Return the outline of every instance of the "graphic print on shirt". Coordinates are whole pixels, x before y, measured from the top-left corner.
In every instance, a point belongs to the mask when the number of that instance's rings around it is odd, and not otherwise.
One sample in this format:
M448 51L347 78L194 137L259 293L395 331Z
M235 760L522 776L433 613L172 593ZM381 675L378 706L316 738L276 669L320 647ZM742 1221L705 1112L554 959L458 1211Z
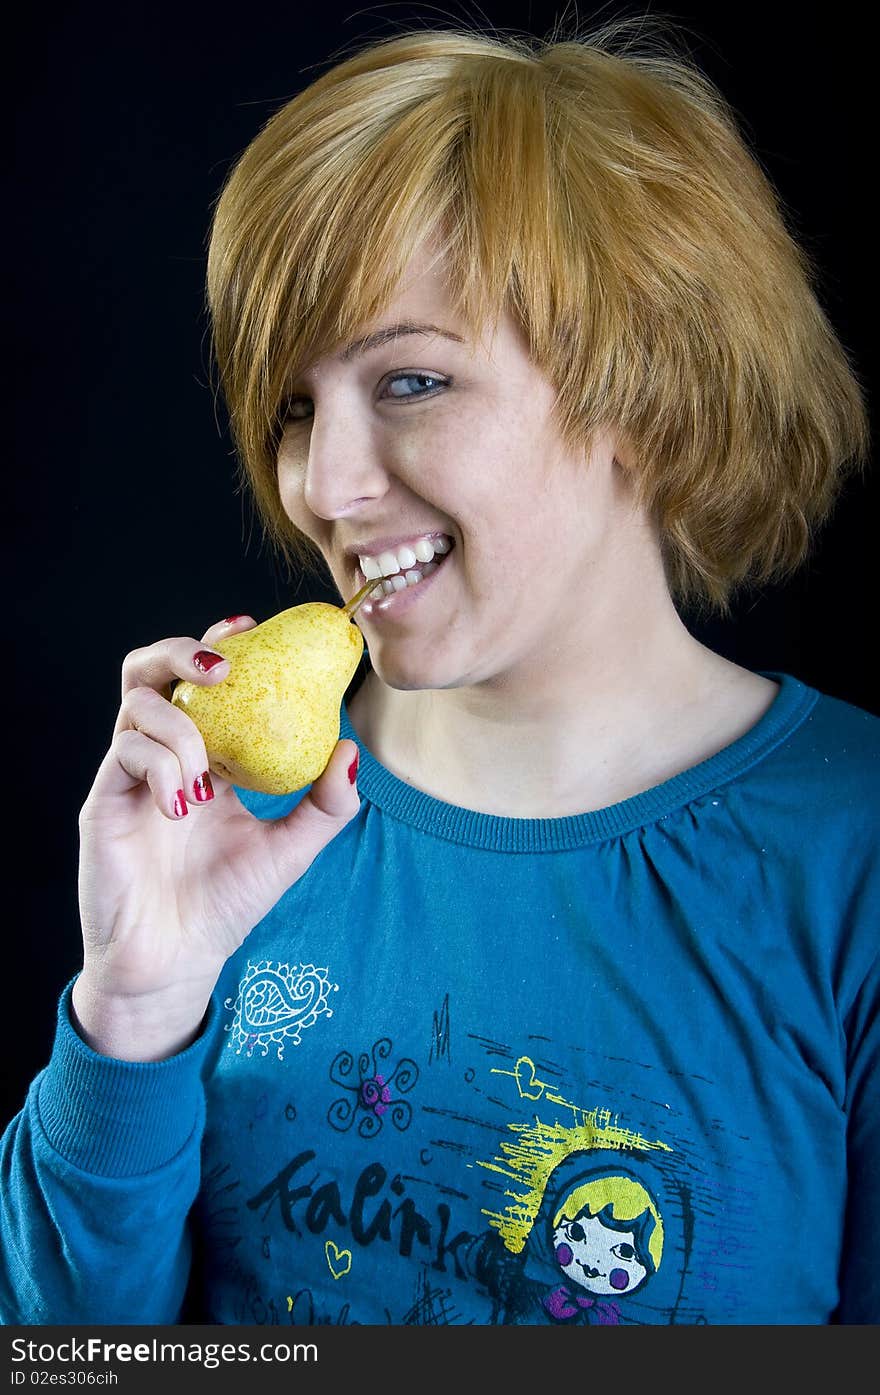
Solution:
M590 1175L589 1171L580 1186L572 1187L553 1221L554 1256L571 1287L563 1283L544 1299L544 1307L557 1321L576 1317L579 1309L592 1308L597 1296L636 1291L649 1274L657 1271L662 1255L663 1234L661 1218L652 1199L642 1185L623 1174ZM607 1318L618 1316L617 1304L599 1304Z
M446 993L439 1011L434 1012L433 1019L430 1051L428 1061L429 1065L444 1059L451 1064L451 1036L449 1006L449 994Z
M250 1057L258 1045L265 1057L273 1043L276 1047L278 1060L283 1060L285 1042L289 1039L293 1045L300 1045L302 1031L313 1025L321 1014L332 1018L332 1010L328 1004L328 993L338 991L338 985L329 981L327 969L304 963L293 965L264 960L255 964L249 961L246 973L240 982L236 998L225 998L225 1006L234 1010L233 1021L223 1027L230 1035L226 1046Z
M357 1114L359 1118L357 1132L363 1138L371 1138L382 1129L385 1113L398 1131L408 1129L412 1119L412 1104L400 1096L412 1090L419 1077L418 1068L414 1061L403 1057L390 1067L386 1064L394 1049L390 1039L383 1038L373 1044L370 1052L362 1052L358 1058L356 1079L354 1075L355 1057L346 1049L337 1054L330 1068L330 1080L345 1089L350 1095L334 1100L326 1116L332 1127L342 1133L350 1129Z
M711 1080L675 1078L674 1108L662 1070L579 1044L563 1045L529 1035L518 1045L471 1033L452 1039L449 997L438 1000L425 1024L421 1064L389 1034L346 1042L337 1007L334 1053L327 1054L318 1033L286 1065L289 1095L279 1097L242 1052L226 1069L254 1146L234 1171L220 1172L222 1205L203 1216L209 1247L228 1273L237 1321L315 1323L621 1325L700 1323L737 1313L760 1253L760 1233L751 1220L764 1164L744 1138L732 1139L718 1120L707 1124L692 1112ZM275 965L251 964L235 1006L240 1039L277 1023L256 1016L246 990ZM283 966L288 996L298 967ZM726 1135L714 1151L712 1129Z
M510 1256L530 1254L526 1263L506 1265L507 1321L517 1313L532 1314L537 1299L552 1321L616 1325L622 1320L618 1297L635 1293L660 1269L664 1248L664 1223L655 1194L636 1173L636 1165L657 1152L672 1154L672 1147L660 1140L650 1140L620 1125L607 1108L580 1109L540 1077L534 1060L522 1054L510 1071L494 1066L491 1073L510 1077L520 1098L532 1101L545 1100L554 1106L554 1122L509 1123L516 1141L503 1140L495 1158L477 1164L509 1180L504 1194L513 1199L499 1212L482 1208Z

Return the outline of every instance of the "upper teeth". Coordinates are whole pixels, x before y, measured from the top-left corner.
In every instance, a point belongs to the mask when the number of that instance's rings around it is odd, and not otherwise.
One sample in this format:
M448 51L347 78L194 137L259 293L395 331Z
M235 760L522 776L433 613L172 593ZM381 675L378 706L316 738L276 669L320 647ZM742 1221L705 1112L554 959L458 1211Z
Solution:
M359 564L366 580L372 580L382 576L389 577L416 567L417 561L425 564L430 563L435 554L444 554L450 550L452 543L450 539L444 535L420 539L412 546L402 546L395 552L389 551L383 552L376 557L365 555L359 557Z

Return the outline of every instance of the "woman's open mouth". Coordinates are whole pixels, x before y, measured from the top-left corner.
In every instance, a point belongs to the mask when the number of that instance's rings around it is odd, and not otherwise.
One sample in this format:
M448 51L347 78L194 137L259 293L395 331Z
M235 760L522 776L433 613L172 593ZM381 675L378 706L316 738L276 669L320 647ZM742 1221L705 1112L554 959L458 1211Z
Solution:
M439 572L448 566L448 560L455 548L454 539L444 539L447 550L443 553L435 545L435 556L427 563L416 562L415 566L388 576L376 586L372 594L360 606L358 614L365 618L377 620L381 618L402 615L432 588ZM368 580L359 565L356 574L358 589Z

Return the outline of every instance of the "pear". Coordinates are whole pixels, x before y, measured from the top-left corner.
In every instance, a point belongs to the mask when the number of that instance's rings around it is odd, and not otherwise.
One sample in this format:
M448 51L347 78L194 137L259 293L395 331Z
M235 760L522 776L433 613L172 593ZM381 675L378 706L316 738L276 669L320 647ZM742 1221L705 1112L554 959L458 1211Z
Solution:
M227 678L209 687L182 680L175 687L170 700L193 720L205 742L210 770L242 788L269 794L289 794L316 780L327 765L339 739L341 702L363 652L363 637L359 628L350 622L355 610L382 578L370 581L343 607L315 601L288 608L251 629L228 637L211 646L231 662Z

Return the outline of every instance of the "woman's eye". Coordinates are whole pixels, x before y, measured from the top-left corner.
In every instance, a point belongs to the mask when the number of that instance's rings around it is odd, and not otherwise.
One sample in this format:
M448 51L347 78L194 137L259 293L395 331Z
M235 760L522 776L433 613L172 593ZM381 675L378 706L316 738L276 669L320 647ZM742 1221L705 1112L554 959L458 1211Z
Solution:
M446 380L435 375L420 373L403 373L392 376L386 383L379 396L399 401L411 400L428 394L446 384ZM304 396L291 396L283 405L280 411L281 422L307 420L310 413L311 399Z
M387 386L390 390L400 384L408 385L417 384L424 390L428 390L443 384L443 380L428 374L401 374L390 379ZM397 398L423 395L423 391L412 393L398 393L391 390L391 396Z

